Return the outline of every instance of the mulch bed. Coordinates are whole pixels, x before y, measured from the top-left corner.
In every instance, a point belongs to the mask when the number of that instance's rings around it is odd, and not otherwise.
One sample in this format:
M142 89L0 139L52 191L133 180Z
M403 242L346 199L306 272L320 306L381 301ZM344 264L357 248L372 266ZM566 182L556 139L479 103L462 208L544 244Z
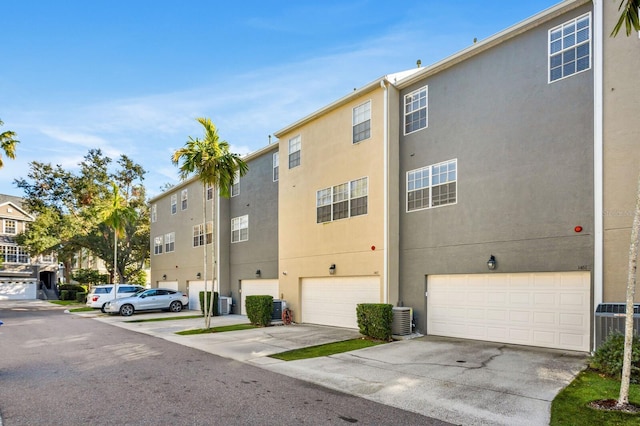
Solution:
M631 404L626 404L621 406L617 406L617 400L613 399L607 399L601 400L593 401L589 403L589 407L600 410L613 411L618 411L633 414L640 414L640 406L635 405Z

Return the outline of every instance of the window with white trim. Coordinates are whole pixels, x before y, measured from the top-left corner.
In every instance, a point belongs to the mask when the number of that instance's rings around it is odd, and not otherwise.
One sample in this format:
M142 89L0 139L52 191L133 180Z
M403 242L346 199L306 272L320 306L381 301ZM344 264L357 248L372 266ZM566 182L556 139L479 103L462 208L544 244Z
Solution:
M279 152L275 152L273 155L273 182L275 182L279 180Z
M177 194L172 194L171 197L171 214L174 215L177 213Z
M428 127L428 114L427 110L428 106L428 86L423 87L413 91L404 97L404 134L406 135L424 128Z
M213 197L214 192L214 188L212 185L208 184L206 186L206 198L207 200L211 200Z
M240 194L240 172L236 171L234 175L230 190L231 197L234 197Z
M588 13L549 30L549 81L550 83L591 68L591 14Z
M457 201L457 159L455 159L407 172L407 211L411 211L425 209L450 204L455 204Z
M151 222L153 223L157 222L157 204L153 204L151 207Z
M231 234L232 232L231 241L233 243L240 242L248 240L248 215L238 217L231 219Z
M204 246L205 242L205 238L207 244L211 244L213 239L213 223L209 220L206 224L200 224L193 226L193 247Z
M163 236L161 235L159 236L154 237L154 255L157 255L162 254L163 250Z
M181 210L186 210L188 205L188 189L183 189L181 192Z
M301 136L299 135L289 140L289 169L299 166L301 162Z
M370 138L371 130L371 100L364 103L353 108L353 115L352 124L353 128L352 132L353 138L353 143L357 143L363 140Z
M316 196L317 218L317 223L322 223L367 214L368 202L368 178L364 177L359 179L322 189L317 191Z
M175 251L175 232L173 232L165 234L164 238L165 250L166 253L173 252Z
M17 234L17 222L16 220L8 219L4 219L4 233L7 234L13 235Z
M30 264L30 257L26 250L21 247L13 245L0 245L0 260L7 263Z

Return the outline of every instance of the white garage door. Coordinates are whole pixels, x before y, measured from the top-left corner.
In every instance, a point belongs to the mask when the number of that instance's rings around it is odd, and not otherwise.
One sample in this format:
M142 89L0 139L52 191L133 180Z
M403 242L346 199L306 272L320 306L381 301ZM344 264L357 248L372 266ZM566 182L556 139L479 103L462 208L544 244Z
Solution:
M428 277L427 318L427 334L526 345L582 351L590 351L590 272L562 272L551 273L487 274L463 275L437 275Z
M205 290L205 285L204 281L188 281L188 288L189 310L194 310L201 311L199 296L200 292ZM212 292L212 284L211 280L207 280L207 290Z
M159 281L158 283L158 287L161 288L170 289L178 291L178 282L176 281Z
M255 280L241 280L241 314L246 316L246 309L245 305L246 297L252 295L270 295L275 299L279 299L279 281L276 279L259 279Z
M302 279L301 290L301 319L303 323L319 324L349 328L358 328L357 322L356 307L358 303L380 303L380 278L376 276L370 277L309 278Z

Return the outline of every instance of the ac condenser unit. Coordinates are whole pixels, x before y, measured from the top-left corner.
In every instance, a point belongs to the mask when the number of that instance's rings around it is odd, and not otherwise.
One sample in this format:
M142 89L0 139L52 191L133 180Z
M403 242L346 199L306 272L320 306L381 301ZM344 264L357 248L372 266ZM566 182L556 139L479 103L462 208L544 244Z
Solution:
M282 313L283 311L286 307L286 301L279 299L274 299L273 302L272 320L282 320Z
M402 336L406 336L411 335L412 331L412 308L406 307L393 307L392 310L393 314L392 327L392 335Z
M232 299L231 297L221 296L219 296L218 300L219 314L222 315L227 315L231 313Z

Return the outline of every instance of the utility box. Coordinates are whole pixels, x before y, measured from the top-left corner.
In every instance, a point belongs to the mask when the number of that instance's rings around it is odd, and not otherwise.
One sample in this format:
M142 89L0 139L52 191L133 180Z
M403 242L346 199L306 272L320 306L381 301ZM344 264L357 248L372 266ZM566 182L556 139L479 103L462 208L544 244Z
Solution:
M412 331L412 308L406 307L393 307L392 310L393 314L392 327L392 335L401 336L406 336L411 335Z
M282 320L282 313L286 307L286 301L279 299L275 299L274 298L273 303L272 318L271 316L272 321Z
M621 334L625 333L626 310L626 304L622 303L604 303L598 305L595 314L595 345L596 349L606 340L610 334L617 332ZM634 331L634 335L639 336L638 332L640 328L640 304L634 304L634 313L633 317Z

